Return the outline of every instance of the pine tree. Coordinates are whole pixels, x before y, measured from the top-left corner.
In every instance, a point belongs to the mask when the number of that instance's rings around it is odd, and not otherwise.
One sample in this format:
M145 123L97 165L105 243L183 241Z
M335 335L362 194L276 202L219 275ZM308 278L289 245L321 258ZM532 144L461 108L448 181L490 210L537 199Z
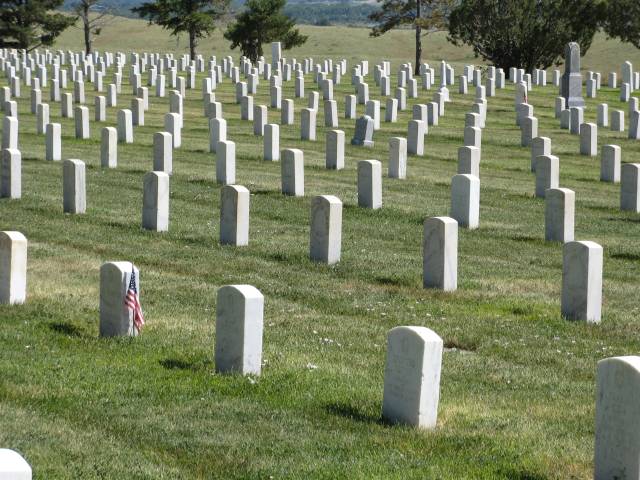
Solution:
M171 31L171 35L178 35L184 32L188 33L190 54L193 59L196 55L196 48L200 39L209 35L215 29L217 21L227 12L229 0L156 0L150 2L146 2L132 9L132 12L137 14L142 18L148 19L150 24L155 23L166 29Z
M59 13L52 13L51 11L61 6L64 0L0 0L0 48L14 48L32 50L41 46L50 46L58 35L75 22L73 17Z
M566 44L573 41L579 43L582 56L587 51L603 17L605 3L600 0L462 0L458 6L452 10L449 20L449 40L456 44L467 44L472 46L476 55L503 69L514 67L531 71L535 68L547 68L558 62L563 54Z
M295 22L282 13L287 0L247 0L246 9L236 18L236 22L228 27L223 37L231 42L231 49L239 47L244 55L254 62L263 54L263 44L278 41L282 42L283 49L289 49L304 44L308 37L300 34L299 30L294 28Z
M80 0L74 5L74 10L81 22L81 27L83 31L85 47L85 51L88 56L92 51L93 36L101 34L102 29L109 21L114 19L113 12L109 5L99 0Z
M415 30L415 61L414 70L418 75L421 62L422 52L422 34L423 29L428 33L433 30L443 28L446 24L446 20L452 4L453 0L378 0L381 4L380 9L369 16L370 20L376 22L370 35L374 37L380 36L392 29L405 25L412 25Z

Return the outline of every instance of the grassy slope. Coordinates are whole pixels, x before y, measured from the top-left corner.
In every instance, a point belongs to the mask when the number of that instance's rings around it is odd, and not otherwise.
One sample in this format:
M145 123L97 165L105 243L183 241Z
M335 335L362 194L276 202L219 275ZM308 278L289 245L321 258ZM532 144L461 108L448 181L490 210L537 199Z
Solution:
M561 245L544 243L544 202L533 197L534 179L529 170L529 150L519 147L519 131L514 124L512 85L489 102L487 126L483 133L481 229L471 232L460 230L459 291L447 294L421 289L421 227L425 217L448 214L451 176L456 172L457 147L462 144L463 118L474 98L453 93L444 118L428 134L425 158L410 157L407 181L383 180L384 209L374 212L356 208L356 161L369 158L381 159L386 172L388 137L405 135L410 111L376 133L374 150L346 146L346 170L338 172L324 170L324 144L299 141L299 111L307 100L296 100L296 125L281 127L281 147L305 150L306 198L285 198L279 194L280 165L261 161L261 139L253 136L250 122L241 122L228 80L216 92L229 123L229 137L237 143L237 181L251 190L250 247L239 249L218 246L219 189L214 180L215 157L207 152L207 128L198 91L188 92L183 147L174 153L170 231L162 235L141 231L142 175L151 168L152 133L160 129L168 100L152 97L145 127L135 128L135 145L119 145L119 167L108 172L99 168L99 125L92 123L92 140L75 141L71 121L59 118L59 105L52 105L52 120L63 123L63 156L87 162L88 213L81 216L62 215L61 165L44 161L44 136L37 136L26 94L20 102L20 145L23 155L23 200L0 202L0 229L21 230L29 240L28 303L20 307L1 306L0 445L23 451L40 478L502 478L507 479L590 478L592 466L595 362L601 358L639 352L637 291L640 286L640 249L636 241L640 217L618 211L619 187L599 182L599 159L578 156L578 138L560 130L552 112L556 88L536 89L530 96L540 122L540 133L552 137L553 151L561 158L561 185L576 190L576 236L604 245L604 319L598 327L560 319ZM426 325L441 335L451 350L444 354L438 429L430 433L380 424L386 331L399 324ZM212 374L216 288L229 283L252 283L265 294L264 372L258 380ZM147 327L138 340L97 339L99 266L106 260L132 260L140 267ZM310 197L317 194L336 194L344 201L343 260L333 268L307 261ZM297 55L343 57L352 45L371 50L353 53L377 58L403 59L403 31L365 43L366 30L307 29L318 34ZM101 37L116 49L170 50L172 42L141 28L127 37ZM616 143L622 146L623 162L640 160L640 143L627 140L626 135L600 129L599 144ZM595 122L595 104L606 100L612 108L625 108L606 87L590 102L585 119ZM584 61L607 69L638 52L617 49L615 55ZM268 104L266 81L261 82L255 104ZM469 53L448 48L445 57L464 62ZM342 97L352 89L346 82L336 89L342 112ZM353 134L353 121L340 120L348 140ZM598 41L593 52L608 52L609 44ZM115 125L116 108L110 108L106 125ZM293 83L286 85L283 98L293 98ZM129 105L130 95L122 94L119 108ZM269 121L279 122L279 113L270 109ZM420 91L420 102L431 98L432 92ZM65 36L62 47L78 46Z
M307 43L286 53L288 57L303 58L309 56L320 58L327 56L335 58L345 58L351 62L366 58L375 63L383 59L392 61L394 65L414 60L414 33L410 30L393 30L381 37L375 38L369 37L370 29L339 26L329 27L318 27L300 24L299 29L310 38ZM98 50L145 51L168 51L178 53L188 53L188 43L186 37L175 38L155 25L148 26L142 21L118 17L115 22L105 27L100 36L95 37L94 48ZM616 40L606 40L604 35L599 34L583 60L582 69L604 72L618 71L622 62L628 59L635 64L640 63L640 51L627 44L622 44ZM467 47L459 48L447 43L445 31L426 35L423 45L423 54L426 61L434 62L444 59L455 65L481 62L474 58L472 49ZM223 39L221 30L217 30L210 38L202 41L199 50L205 55L214 54L221 56L230 55L238 56L238 50L230 51L228 42ZM83 44L82 31L76 28L70 28L58 39L56 47L66 49L79 49ZM270 47L266 45L265 55L270 55Z

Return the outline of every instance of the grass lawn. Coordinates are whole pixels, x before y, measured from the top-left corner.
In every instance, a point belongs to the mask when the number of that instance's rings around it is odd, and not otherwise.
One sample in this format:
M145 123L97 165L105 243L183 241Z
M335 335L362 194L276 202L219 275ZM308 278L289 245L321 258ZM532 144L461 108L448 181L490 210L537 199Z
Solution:
M229 79L215 90L237 150L237 183L251 190L250 245L241 249L218 245L220 188L215 182L215 155L208 153L208 121L203 117L199 75L196 89L187 93L182 147L174 152L169 232L160 234L141 230L142 178L152 167L152 136L161 129L169 98L157 99L152 88L145 126L134 128L134 145L118 144L118 168L100 169L100 128L115 125L117 109L130 107L127 66L117 108L109 108L106 123L91 123L91 140L75 140L72 120L60 118L60 106L51 102L51 120L62 124L63 158L79 158L87 164L87 214L73 216L62 213L62 166L44 159L44 135L37 135L26 86L19 104L23 199L0 201L0 230L19 230L29 239L28 300L23 306L0 306L0 446L20 451L34 468L36 478L113 479L208 478L582 479L592 478L596 362L605 357L636 354L640 348L640 215L619 211L619 185L599 182L599 158L579 156L579 138L560 129L553 110L557 87L536 88L529 94L542 135L552 138L552 152L560 158L560 185L576 191L576 240L594 240L604 247L603 323L597 325L565 321L560 316L562 245L544 242L544 201L535 197L529 149L520 147L520 131L515 125L513 84L489 100L482 145L480 229L459 232L459 290L449 293L422 289L422 225L425 217L449 215L451 178L456 172L458 147L462 145L464 114L471 110L474 94L459 95L455 85L439 126L429 128L424 157L409 157L407 180L386 179L389 137L406 135L410 109L375 133L373 150L349 145L356 122L344 119L344 95L353 93L349 73L335 89L346 143L344 171L325 170L323 109L318 113L318 142L300 141L299 120L307 99L295 99L295 126L281 126L280 148L301 148L305 156L305 198L280 195L280 163L262 162L262 138L254 136L251 122L242 121ZM401 324L432 328L445 340L437 430L427 432L381 423L382 390L387 330ZM260 378L214 375L215 295L220 285L252 284L265 295L264 368ZM141 269L141 301L148 323L137 339L98 338L99 268L104 261L131 260ZM371 62L392 59L393 87L399 62L411 60L410 31L369 41L366 29L303 27L314 34L307 45L288 56L345 58L368 57ZM336 194L343 202L342 262L332 268L308 261L310 199L317 194ZM123 20L98 38L96 49L164 51L175 41L138 21ZM383 161L383 209L374 211L357 208L356 165L363 158ZM626 58L640 62L639 52L599 37L582 68L601 69L604 78ZM623 162L640 162L640 143L601 127L598 144L620 144ZM468 50L445 47L444 37L437 35L441 50L425 48L431 64L447 57L458 67L472 59ZM587 99L585 121L595 122L598 102L628 112L615 91L603 86L596 99ZM59 48L81 48L77 31L62 37ZM268 82L261 80L254 103L269 105ZM87 83L87 100L93 121L93 87ZM429 102L435 90L421 91L417 103ZM283 98L293 98L294 82L284 85ZM372 98L380 98L371 73L368 79ZM269 122L279 124L280 112L269 108ZM204 55L221 42L217 37L201 49ZM315 89L308 74L306 92Z

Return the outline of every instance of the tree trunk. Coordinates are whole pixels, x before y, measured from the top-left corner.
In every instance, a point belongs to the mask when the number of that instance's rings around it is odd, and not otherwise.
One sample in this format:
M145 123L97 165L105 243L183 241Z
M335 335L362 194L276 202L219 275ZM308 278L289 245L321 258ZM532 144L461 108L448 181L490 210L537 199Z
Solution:
M414 74L419 76L420 70L421 58L422 54L421 33L421 27L419 23L421 16L421 0L416 0L416 8L415 43L415 59Z
M195 59L196 55L196 48L197 44L195 31L193 30L189 30L189 40L190 60L192 61Z
M85 48L86 55L90 55L92 51L91 26L89 16L89 4L83 1L82 7L82 11L81 16L83 23L84 36Z

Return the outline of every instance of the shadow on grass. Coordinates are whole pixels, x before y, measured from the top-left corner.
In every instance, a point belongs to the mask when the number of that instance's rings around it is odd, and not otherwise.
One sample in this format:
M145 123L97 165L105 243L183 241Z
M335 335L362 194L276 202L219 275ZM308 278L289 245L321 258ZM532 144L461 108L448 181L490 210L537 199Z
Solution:
M337 402L335 403L330 403L325 405L325 411L330 414L342 417L364 423L383 425L388 425L380 415L373 415L360 411L358 408L343 402Z
M282 197L283 195L280 190L270 189L260 189L256 190L252 190L250 193L253 195L259 195L273 197Z
M519 471L512 469L505 471L499 471L500 475L504 475L504 478L508 478L510 480L546 480L550 477L538 473L525 471Z
M469 353L477 351L477 344L472 341L465 341L464 339L453 338L445 340L444 344L444 348L446 349L459 351L463 353Z
M616 221L625 222L636 223L640 223L640 216L638 217L611 217L606 220L611 221Z
M48 325L51 330L57 333L68 336L77 337L81 337L85 335L82 329L74 325L66 323L60 322L53 322Z
M396 277L388 276L378 276L374 278L378 284L388 286L406 287L412 285L412 280L409 278Z
M543 238L530 236L522 235L516 235L510 238L512 239L512 240L520 242L539 244L544 244L546 243Z
M640 254L625 252L621 252L619 253L612 253L610 256L611 258L627 260L634 261L640 261Z
M209 369L213 369L213 361L205 359L197 360L198 361L191 360L187 360L176 358L166 358L168 359L159 360L159 364L164 368L168 370L182 370L197 371Z
M308 263L309 259L307 255L299 252L274 252L265 256L269 259L278 262L292 265L304 263Z

